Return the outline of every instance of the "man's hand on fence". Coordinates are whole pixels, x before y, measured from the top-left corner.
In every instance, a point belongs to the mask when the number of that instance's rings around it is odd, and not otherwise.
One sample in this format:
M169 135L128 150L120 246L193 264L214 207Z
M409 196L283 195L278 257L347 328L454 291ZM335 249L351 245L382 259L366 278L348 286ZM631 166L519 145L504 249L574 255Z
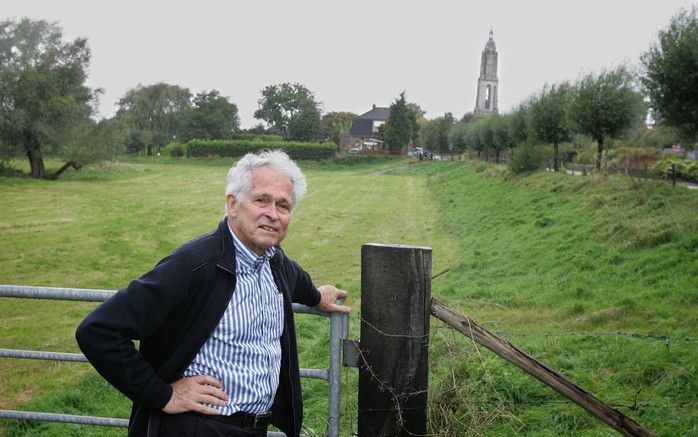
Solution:
M344 300L347 296L347 292L339 289L331 285L323 285L318 288L321 294L321 299L317 306L318 309L328 312L342 312L347 313L351 311L350 307L336 304L335 302L340 299Z
M170 414L177 414L189 411L193 411L205 414L218 414L218 411L204 404L223 406L227 403L228 397L226 393L221 390L222 384L219 380L211 376L205 375L196 376L183 378L171 384L173 391L172 396L169 401L163 409L163 412Z

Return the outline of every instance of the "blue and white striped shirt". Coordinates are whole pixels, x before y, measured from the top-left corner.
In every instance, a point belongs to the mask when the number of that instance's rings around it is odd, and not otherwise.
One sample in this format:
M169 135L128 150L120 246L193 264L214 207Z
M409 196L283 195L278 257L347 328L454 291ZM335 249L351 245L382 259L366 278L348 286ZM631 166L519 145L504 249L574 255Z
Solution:
M262 256L258 256L241 242L231 229L236 253L236 272L237 284L230 301L219 323L185 372L183 376L211 375L223 382L223 389L229 396L227 406L212 406L222 415L230 415L238 411L256 414L270 411L279 382L281 355L280 339L283 329L283 299L274 282L269 262L275 251L274 247L269 248Z

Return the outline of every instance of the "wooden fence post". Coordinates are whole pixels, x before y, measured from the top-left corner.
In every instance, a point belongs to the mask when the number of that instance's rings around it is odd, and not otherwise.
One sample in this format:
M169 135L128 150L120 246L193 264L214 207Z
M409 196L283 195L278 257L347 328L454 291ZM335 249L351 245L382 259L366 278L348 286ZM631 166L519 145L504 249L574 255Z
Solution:
M431 296L431 248L399 245L367 244L362 246L361 310L361 331L359 367L358 437L388 437L422 435L426 434L428 371L428 349Z

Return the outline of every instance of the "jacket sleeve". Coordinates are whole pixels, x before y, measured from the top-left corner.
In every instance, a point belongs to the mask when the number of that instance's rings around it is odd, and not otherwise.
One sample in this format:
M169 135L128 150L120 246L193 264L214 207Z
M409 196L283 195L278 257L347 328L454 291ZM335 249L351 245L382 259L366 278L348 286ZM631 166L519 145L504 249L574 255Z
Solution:
M159 262L154 269L137 279L130 282L127 288L121 290L100 305L83 320L76 330L76 339L81 350L99 373L111 384L134 402L138 402L151 409L162 409L171 397L172 389L167 383L158 377L154 369L144 358L134 345L134 341L149 337L161 327L165 318L185 299L191 278L191 270L188 265L187 258L181 249Z

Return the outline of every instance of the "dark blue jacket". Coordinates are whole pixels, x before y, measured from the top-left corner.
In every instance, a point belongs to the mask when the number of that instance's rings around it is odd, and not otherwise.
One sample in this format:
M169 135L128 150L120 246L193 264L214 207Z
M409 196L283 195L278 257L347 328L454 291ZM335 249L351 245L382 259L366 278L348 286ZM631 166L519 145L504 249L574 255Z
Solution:
M77 329L76 338L82 351L99 373L109 382L133 401L128 436L157 436L160 413L171 397L172 389L169 384L181 378L183 373L219 322L236 287L236 264L234 247L227 223L224 219L216 229L183 245L161 261L149 272L135 280L100 305L84 319ZM272 423L288 435L299 436L302 422L302 402L292 301L314 307L320 302L320 295L307 273L278 249L270 263L273 277L284 298L284 328L281 340L282 356L280 381L272 409ZM136 349L132 340L140 340L140 348Z

